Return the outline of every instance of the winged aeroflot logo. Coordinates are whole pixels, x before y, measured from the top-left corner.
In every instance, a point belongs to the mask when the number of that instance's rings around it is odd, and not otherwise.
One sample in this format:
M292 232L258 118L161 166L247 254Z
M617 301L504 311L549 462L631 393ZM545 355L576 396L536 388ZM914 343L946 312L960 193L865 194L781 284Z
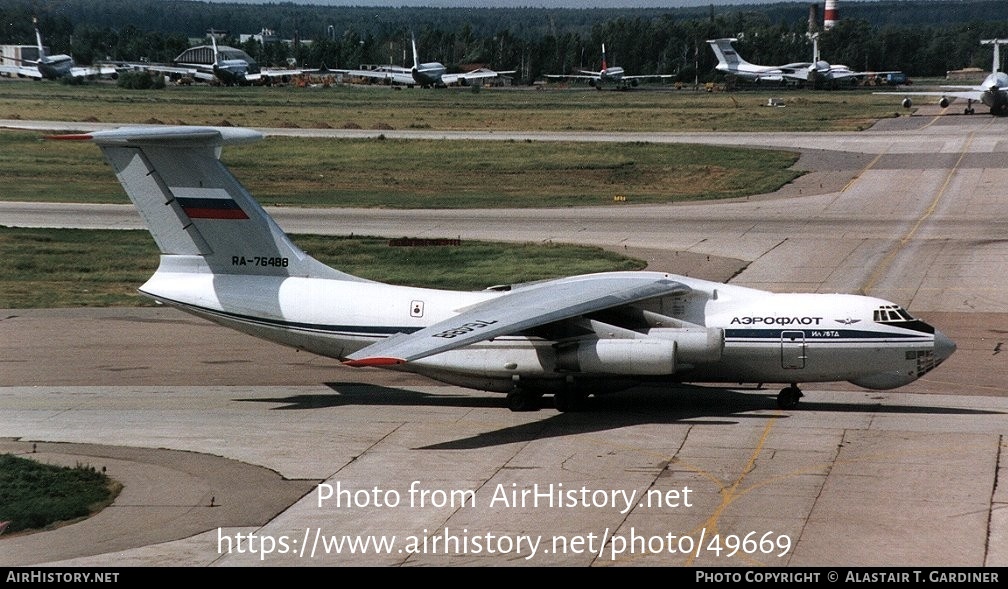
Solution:
M836 319L834 320L842 324L849 325L862 321L859 319L853 319L849 317L845 319Z

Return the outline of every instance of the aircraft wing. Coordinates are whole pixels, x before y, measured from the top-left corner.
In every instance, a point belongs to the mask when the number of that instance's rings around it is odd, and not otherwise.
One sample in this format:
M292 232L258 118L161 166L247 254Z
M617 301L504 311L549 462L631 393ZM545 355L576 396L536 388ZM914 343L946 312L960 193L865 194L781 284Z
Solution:
M903 92L873 92L873 94L882 95L915 96L934 96L952 98L956 98L981 102L983 94L983 90L954 90L952 91L925 91Z
M594 74L596 75L569 74L547 74L545 77L553 79L565 79L569 78L578 79L600 79L600 75Z
M690 287L659 274L647 273L631 276L603 273L551 280L518 286L505 294L463 309L459 314L415 332L398 334L364 348L348 356L345 364L352 366L386 366L404 363L500 336L517 334L529 329L581 315L624 305L645 299L688 292Z
M76 66L71 69L71 75L75 77L103 77L112 76L118 73L119 69L111 65L106 65L87 66Z
M272 78L276 77L280 78L289 77L312 73L319 70L303 69L280 69L270 68L268 69L263 69L260 73L247 75L246 78L251 80L265 78Z
M442 74L441 79L444 84L453 84L462 81L468 81L495 78L504 73L514 73L513 71L509 72L499 72L485 68L481 68L465 73L460 73Z
M412 69L398 66L383 66L375 69L349 69L329 70L335 73L343 74L344 76L357 77L385 80L397 83L406 84L411 84L415 82L412 76Z
M663 79L674 78L677 76L674 74L647 74L643 75L624 75L622 79L637 79L641 80L646 79Z
M14 76L38 78L43 78L37 67L33 66L4 65L0 67L0 72L7 75Z
M830 80L842 80L852 78L875 76L883 76L888 74L903 73L900 71L853 71L844 66L833 66L826 72L825 77Z
M145 62L117 62L117 66L122 70L128 70L141 71L172 75L189 76L195 78L210 80L215 78L211 72L201 72L197 68Z

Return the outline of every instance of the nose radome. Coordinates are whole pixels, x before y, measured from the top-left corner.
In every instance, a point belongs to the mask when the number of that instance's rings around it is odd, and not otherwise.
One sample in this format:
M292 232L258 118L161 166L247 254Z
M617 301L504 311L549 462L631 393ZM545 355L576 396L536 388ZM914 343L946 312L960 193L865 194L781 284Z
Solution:
M935 353L939 361L943 361L950 357L957 349L956 344L948 337L938 330L935 330L934 337L934 345Z

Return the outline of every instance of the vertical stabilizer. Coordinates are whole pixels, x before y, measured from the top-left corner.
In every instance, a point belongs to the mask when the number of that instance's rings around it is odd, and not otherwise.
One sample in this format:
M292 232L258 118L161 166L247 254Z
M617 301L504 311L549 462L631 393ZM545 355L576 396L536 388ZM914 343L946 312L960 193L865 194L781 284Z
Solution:
M732 45L738 39L732 38L723 38L708 41L719 63L717 68L722 71L726 71L730 72L739 70L740 66L752 66L747 61L740 57Z
M411 32L411 39L413 59L413 66L414 70L418 70L420 66L415 36Z
M999 39L988 39L980 41L981 45L993 45L993 53L992 74L996 74L1002 71L1000 60L1000 45L1008 45L1008 38L1001 38Z
M176 271L222 275L290 276L357 279L322 264L299 249L221 162L219 156L223 145L246 143L261 139L262 134L248 129L199 127L142 127L100 131L84 135L57 136L56 139L90 140L99 146L128 196L142 216L162 254L162 267L168 264Z
M33 22L35 29L35 33L37 42L38 56L38 61L41 62L45 60L46 54L42 41L40 32L38 27L37 18L33 18Z

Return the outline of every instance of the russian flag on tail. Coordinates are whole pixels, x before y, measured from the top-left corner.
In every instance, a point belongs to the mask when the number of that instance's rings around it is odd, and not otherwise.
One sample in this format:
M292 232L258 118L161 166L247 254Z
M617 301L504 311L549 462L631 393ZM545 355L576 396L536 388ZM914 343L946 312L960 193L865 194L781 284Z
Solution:
M248 219L247 215L238 204L225 190L219 189L188 188L172 188L173 192L179 205L190 219Z

